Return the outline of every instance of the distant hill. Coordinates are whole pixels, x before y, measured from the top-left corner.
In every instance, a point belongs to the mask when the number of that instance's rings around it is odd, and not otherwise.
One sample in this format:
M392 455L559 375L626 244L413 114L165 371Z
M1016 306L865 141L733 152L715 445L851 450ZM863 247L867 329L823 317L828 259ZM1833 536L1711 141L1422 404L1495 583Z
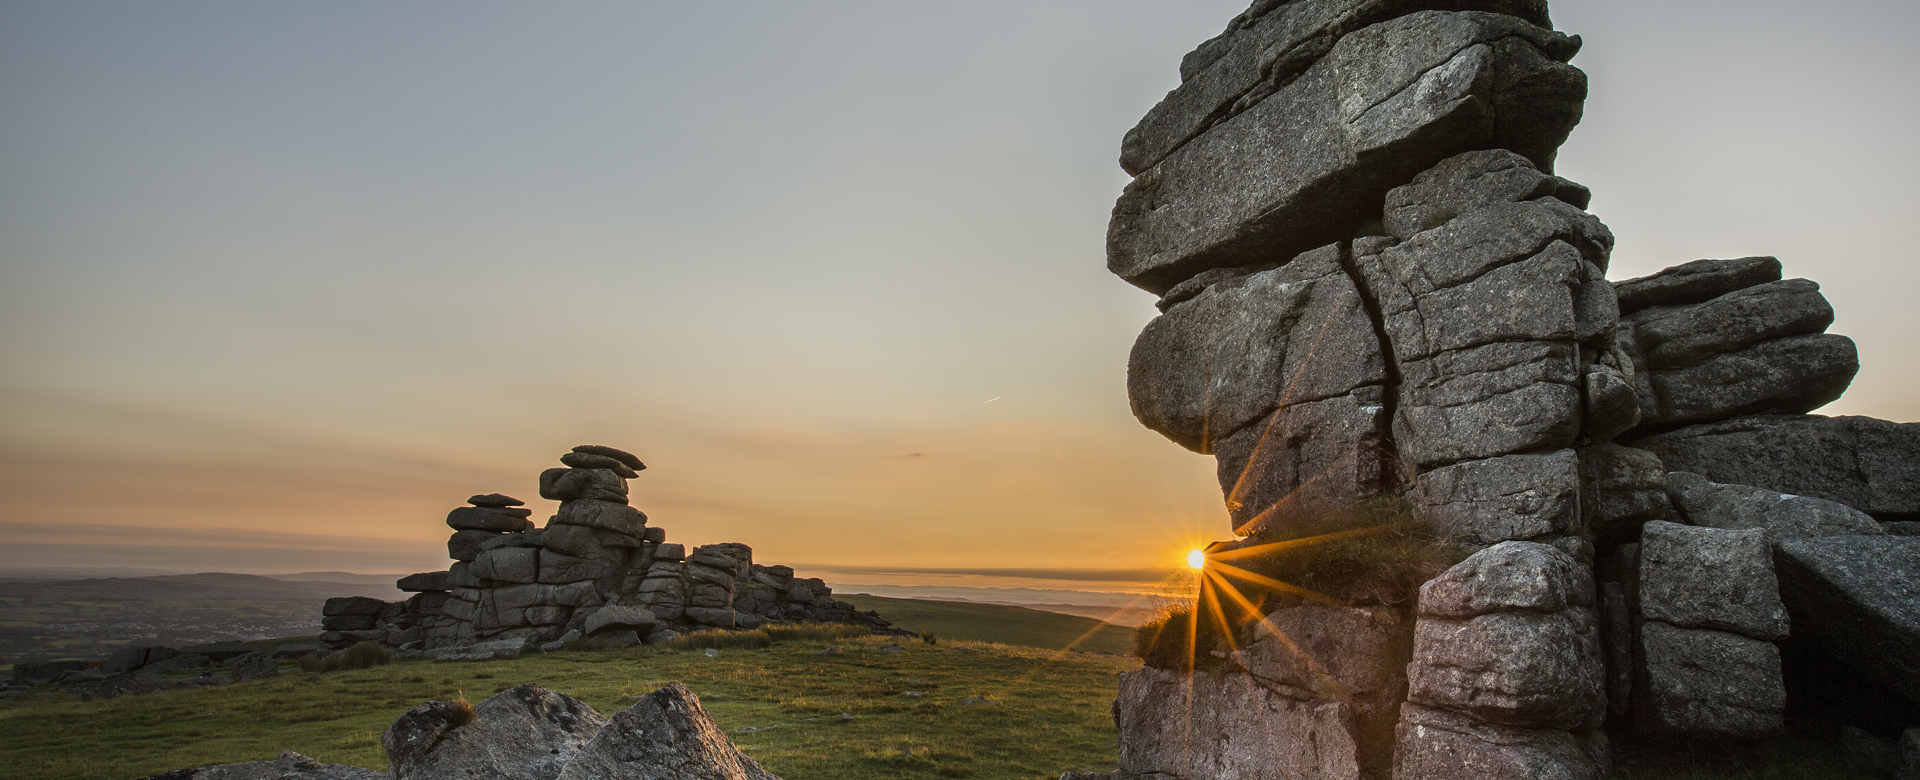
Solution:
M267 575L273 578L286 581L316 581L391 586L396 580L414 572L407 572L387 574L360 574L335 571Z
M52 599L78 601L197 601L220 600L273 601L318 601L337 596L365 596L392 601L405 595L393 587L390 579L382 586L331 581L287 580L255 575L222 573L196 574L122 578L95 578L72 580L30 580L0 581L0 598Z
M891 598L865 595L834 594L834 598L844 600L863 610L875 610L896 626L919 632L930 631L942 638L991 642L1059 650L1070 648L1088 652L1131 653L1132 630L1091 618L1010 605Z

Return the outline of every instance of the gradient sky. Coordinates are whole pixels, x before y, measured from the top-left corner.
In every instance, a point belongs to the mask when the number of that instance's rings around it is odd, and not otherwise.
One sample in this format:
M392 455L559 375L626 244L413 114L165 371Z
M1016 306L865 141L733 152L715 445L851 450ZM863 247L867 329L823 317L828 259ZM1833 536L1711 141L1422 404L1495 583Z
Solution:
M1211 464L1136 424L1127 408L1123 364L1154 300L1103 271L1106 216L1126 178L1115 162L1120 136L1176 82L1179 58L1246 6L1241 0L700 3L74 2L0 2L0 525L10 540L6 566L144 566L171 570L412 572L445 566L443 515L470 494L501 491L535 502L534 477L574 443L629 448L653 466L634 483L635 502L678 542L747 541L761 561L866 571L956 569L1045 581L1049 569L1135 570L1175 564L1188 544L1228 536ZM1822 285L1865 364L1850 393L1825 412L1920 420L1916 250L1904 231L1920 222L1918 3L1560 0L1556 25L1586 38L1587 118L1562 151L1559 172L1594 188L1593 210L1620 236L1611 276L1624 279L1697 258L1770 254Z

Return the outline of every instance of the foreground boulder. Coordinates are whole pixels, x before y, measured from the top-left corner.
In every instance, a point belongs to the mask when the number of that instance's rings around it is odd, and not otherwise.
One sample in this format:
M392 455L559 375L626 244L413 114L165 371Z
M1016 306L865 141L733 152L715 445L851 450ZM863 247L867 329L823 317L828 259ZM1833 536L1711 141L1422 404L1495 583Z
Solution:
M682 685L674 684L645 695L635 704L617 715L584 747L568 761L559 776L560 780L779 780L739 751L704 711L697 698Z
M140 780L387 780L387 775L363 768L337 764L325 764L291 750L286 750L276 759L268 761L256 761L177 770L150 776Z
M450 780L480 777L502 780L555 780L567 762L605 726L608 720L578 699L527 683L500 693L475 706L462 701L434 701L418 706L395 721L381 737L382 746L390 760L393 780Z

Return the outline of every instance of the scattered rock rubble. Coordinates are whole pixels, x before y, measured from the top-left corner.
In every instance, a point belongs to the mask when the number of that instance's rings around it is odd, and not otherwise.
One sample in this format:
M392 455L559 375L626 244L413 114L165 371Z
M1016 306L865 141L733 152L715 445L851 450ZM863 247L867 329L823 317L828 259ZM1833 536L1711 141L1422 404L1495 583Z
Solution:
M23 685L48 684L76 687L84 698L107 698L132 693L143 693L182 688L199 688L278 675L278 661L325 649L309 645L282 645L271 654L254 651L250 644L235 641L176 648L161 646L132 645L115 651L102 661L73 660L14 664L12 682ZM198 670L198 675L178 678L170 676Z
M531 648L553 649L574 638L599 637L627 645L665 641L686 632L704 629L753 629L767 623L812 622L852 623L882 630L890 625L876 614L833 599L830 588L818 578L796 578L792 567L754 564L750 547L735 542L694 547L667 542L664 528L648 525L646 514L629 505L628 480L647 467L635 455L609 447L584 444L561 456L563 466L539 474L539 496L562 503L544 527L536 527L522 501L502 494L477 495L448 514L450 569L410 575L397 581L398 589L417 594L400 603L361 597L328 599L323 610L323 641L338 649L364 640L449 659L510 657Z
M1605 278L1614 235L1586 209L1589 190L1552 173L1555 153L1582 115L1587 77L1569 63L1581 41L1552 30L1545 0L1259 0L1181 62L1181 83L1124 138L1121 166L1135 177L1116 203L1108 231L1108 269L1161 299L1129 357L1128 390L1139 421L1182 446L1214 457L1236 540L1214 544L1188 655L1124 674L1114 712L1121 732L1120 778L1597 778L1606 773L1613 740L1759 740L1780 734L1795 714L1790 669L1821 668L1893 697L1876 711L1838 696L1799 716L1837 720L1889 743L1920 720L1920 424L1808 414L1843 393L1860 366L1852 340L1826 331L1835 314L1813 281L1787 278L1775 257L1702 260L1623 282ZM1266 574L1333 516L1383 502L1400 506L1474 553L1402 603L1381 597L1318 599ZM1221 647L1206 646L1206 632L1232 634Z
M390 763L390 775L350 766L323 764L289 750L278 759L171 771L141 780L389 780L466 780L477 777L498 780L780 780L738 750L705 712L697 697L679 683L655 690L609 720L579 699L527 683L504 691L477 704L461 701L434 701L419 705L394 721L380 739Z

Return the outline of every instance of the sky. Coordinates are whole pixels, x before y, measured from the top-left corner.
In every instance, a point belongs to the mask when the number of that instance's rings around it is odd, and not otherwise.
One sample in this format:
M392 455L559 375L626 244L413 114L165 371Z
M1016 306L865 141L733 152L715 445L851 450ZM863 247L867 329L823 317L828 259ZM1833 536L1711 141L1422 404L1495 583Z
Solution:
M680 543L748 542L758 559L857 581L1098 589L1150 580L1198 543L1230 536L1209 457L1191 454L1137 424L1124 395L1125 357L1154 300L1104 272L1105 222L1126 177L1115 162L1120 136L1176 82L1179 59L1246 6L1219 0L706 3L0 2L0 527L10 541L6 567L122 566L168 570L409 572L444 567L445 513L473 493L508 492L549 515L534 480L573 444L600 443L634 451L651 466L633 484L634 503ZM1901 1L1561 0L1555 25L1587 41L1574 63L1591 76L1585 120L1561 151L1558 172L1595 190L1591 209L1619 235L1610 276L1624 279L1697 258L1777 254L1789 274L1819 281L1864 362L1851 391L1822 412L1920 420L1916 250L1901 230L1920 221L1920 154L1909 140L1920 120L1919 4Z

